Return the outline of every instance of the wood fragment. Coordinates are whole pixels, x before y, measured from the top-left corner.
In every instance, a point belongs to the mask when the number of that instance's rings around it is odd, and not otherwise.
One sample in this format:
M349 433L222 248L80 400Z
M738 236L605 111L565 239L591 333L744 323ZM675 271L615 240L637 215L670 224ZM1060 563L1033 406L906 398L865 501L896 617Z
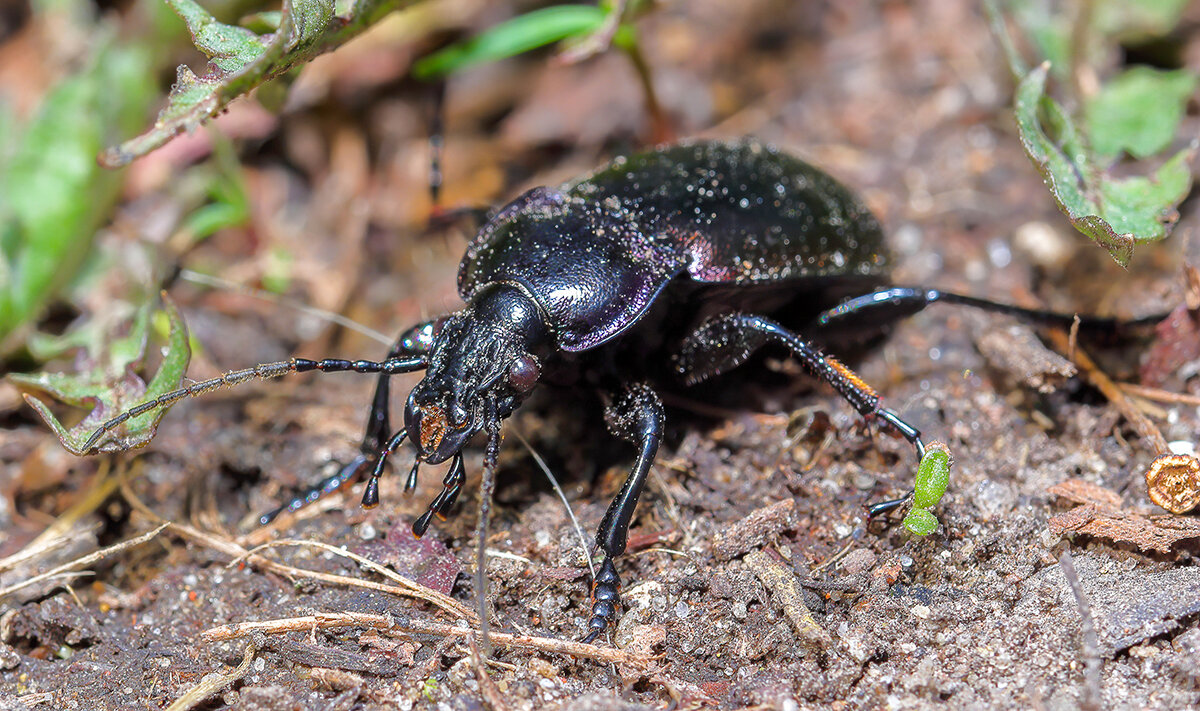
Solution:
M1168 553L1177 542L1200 537L1200 519L1167 515L1149 515L1143 512L1124 509L1120 507L1120 497L1114 492L1083 480L1073 479L1051 487L1049 492L1081 505L1052 517L1048 523L1049 530L1056 535L1079 533L1109 540L1132 544L1141 550Z
M166 711L186 711L203 703L212 696L247 674L255 657L257 647L252 643L248 643L244 652L243 660L239 666L227 674L208 676L167 707Z
M1082 589L1078 575L1069 552L1065 549L1060 558L1060 567L1075 598L1081 617L1081 642L1085 681L1080 701L1080 708L1086 711L1097 711L1102 708L1101 670L1101 659L1099 642L1089 600Z
M776 563L762 549L747 554L744 559L746 564L772 594L776 602L781 606L802 640L815 648L822 649L830 645L832 640L827 632L819 626L803 601L803 589L797 576Z
M713 554L719 560L728 560L752 550L758 549L767 544L774 535L795 525L795 501L789 498L756 510L715 537L713 544Z
M478 632L469 627L396 616L346 612L327 612L309 616L238 623L214 627L200 634L203 641L223 641L248 636L256 632L271 634L314 629L333 629L349 627L364 627L406 636L417 635L430 635L445 639L466 637ZM564 654L569 656L596 659L604 662L645 664L651 661L649 657L629 654L623 650L543 637L493 632L490 639L496 646Z

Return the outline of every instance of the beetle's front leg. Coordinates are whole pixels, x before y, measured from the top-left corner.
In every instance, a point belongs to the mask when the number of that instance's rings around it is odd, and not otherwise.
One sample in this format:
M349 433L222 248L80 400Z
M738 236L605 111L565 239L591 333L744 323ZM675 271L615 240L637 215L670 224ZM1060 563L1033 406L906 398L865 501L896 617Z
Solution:
M605 553L592 587L592 615L588 623L588 632L583 641L589 644L604 631L614 619L619 601L620 580L615 565L615 559L625 552L630 523L640 495L644 488L649 470L655 458L662 434L664 418L662 403L656 392L643 382L624 388L606 408L605 417L611 433L637 444L639 454L630 474L609 507L597 531L596 546Z
M390 380L392 373L380 372L359 453L335 473L295 497L287 503L260 516L259 525L267 525L284 511L295 511L338 489L359 476L369 464L377 463L363 499L364 506L371 507L378 502L377 475L381 470L383 461L403 440L400 432L392 433L390 425ZM429 352L443 318L417 324L401 334L388 352L388 360L425 355Z

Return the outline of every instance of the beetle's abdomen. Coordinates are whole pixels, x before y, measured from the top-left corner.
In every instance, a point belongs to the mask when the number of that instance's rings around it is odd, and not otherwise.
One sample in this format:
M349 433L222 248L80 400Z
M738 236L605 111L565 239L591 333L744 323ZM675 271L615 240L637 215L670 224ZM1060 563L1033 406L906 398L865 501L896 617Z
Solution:
M857 196L826 173L794 157L750 140L736 143L703 142L674 146L619 159L583 180L566 187L567 194L594 201L615 200L640 224L641 232L667 244L684 255L688 274L697 281L716 283L776 282L809 277L879 276L887 270L888 257L880 224Z

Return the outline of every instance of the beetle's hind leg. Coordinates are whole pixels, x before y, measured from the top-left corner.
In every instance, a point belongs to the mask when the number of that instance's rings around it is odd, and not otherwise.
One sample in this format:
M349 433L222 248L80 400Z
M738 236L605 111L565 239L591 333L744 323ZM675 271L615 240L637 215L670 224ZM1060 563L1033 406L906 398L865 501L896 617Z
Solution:
M677 371L688 384L696 384L742 364L757 350L770 343L777 343L789 349L811 375L829 384L863 417L882 421L909 441L914 447L918 461L924 456L925 448L919 431L892 410L881 407L879 395L854 372L834 358L824 354L812 343L770 319L755 315L735 313L712 317L685 339L675 362ZM876 515L901 505L905 498L874 505L870 514Z
M605 555L592 586L592 614L588 622L588 631L583 641L588 644L598 637L614 619L619 601L620 581L614 560L625 552L632 517L661 440L664 418L662 403L658 395L647 384L639 383L624 388L612 401L606 409L605 418L611 433L637 444L640 452L630 474L609 507L597 531L595 544Z

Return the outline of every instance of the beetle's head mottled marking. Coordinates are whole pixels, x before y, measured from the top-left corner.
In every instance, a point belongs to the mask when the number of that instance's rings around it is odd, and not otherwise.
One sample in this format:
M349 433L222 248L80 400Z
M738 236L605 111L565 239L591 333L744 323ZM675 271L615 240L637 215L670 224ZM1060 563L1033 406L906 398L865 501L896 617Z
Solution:
M405 409L405 425L422 461L433 463L445 461L461 450L471 436L485 427L488 401L494 403L494 411L499 418L507 417L525 398L535 385L540 374L540 361L530 351L548 338L543 317L534 303L518 289L505 285L496 285L477 296L467 308L446 320L434 342L425 376L410 393Z

